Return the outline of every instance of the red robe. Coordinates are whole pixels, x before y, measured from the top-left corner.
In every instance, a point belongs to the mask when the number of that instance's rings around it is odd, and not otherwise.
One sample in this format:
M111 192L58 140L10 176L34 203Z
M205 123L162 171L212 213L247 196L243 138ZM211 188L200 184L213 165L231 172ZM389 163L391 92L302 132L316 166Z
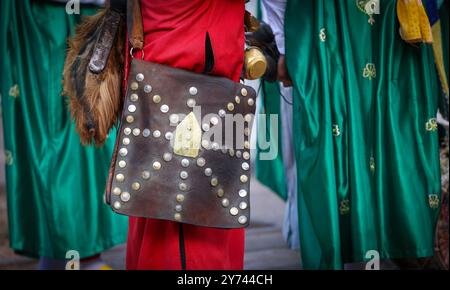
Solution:
M144 60L168 65L201 73L205 71L206 58L205 47L206 35L209 35L214 62L209 74L223 76L238 82L243 63L244 41L244 0L142 0L141 4L144 33ZM208 228L160 220L130 217L126 263L127 269L243 269L244 243L244 229L222 229ZM140 57L139 53L134 57Z

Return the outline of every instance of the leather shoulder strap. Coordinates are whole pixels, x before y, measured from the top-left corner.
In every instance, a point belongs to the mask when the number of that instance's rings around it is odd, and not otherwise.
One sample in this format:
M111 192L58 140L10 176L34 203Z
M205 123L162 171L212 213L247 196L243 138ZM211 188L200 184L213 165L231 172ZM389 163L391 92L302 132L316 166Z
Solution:
M140 0L127 0L127 26L128 38L130 43L133 48L142 50L144 41L143 36L143 30L141 10L140 4Z

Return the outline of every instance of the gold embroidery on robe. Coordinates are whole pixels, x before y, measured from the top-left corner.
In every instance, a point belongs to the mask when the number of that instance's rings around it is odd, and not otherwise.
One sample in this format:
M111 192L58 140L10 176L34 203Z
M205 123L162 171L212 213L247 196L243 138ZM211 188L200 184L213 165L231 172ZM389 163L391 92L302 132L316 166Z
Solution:
M369 168L372 174L373 173L374 173L376 168L375 165L375 161L374 157L370 157L369 164Z
M14 161L13 156L11 151L7 150L4 151L4 156L5 164L9 166L13 165Z
M332 132L333 136L337 137L341 135L341 131L340 130L339 125L335 124L333 124Z
M431 118L426 122L425 127L427 131L432 132L437 131L438 127L437 123L436 118Z
M320 30L319 37L322 42L325 42L326 40L327 35L326 34L326 30L325 28L321 28Z
M376 78L376 68L374 64L372 63L368 63L363 70L363 77L368 79L371 80L374 78Z
M9 95L15 98L17 98L20 94L19 86L16 83L15 85L11 87L9 91Z
M369 16L368 22L370 25L374 25L375 21L373 15L379 13L379 0L356 0L356 4L359 9L360 10L365 14Z
M341 215L345 215L349 213L350 209L349 199L345 199L341 201L339 209Z
M439 198L437 194L430 194L428 199L430 208L435 209L439 208L439 204L440 204Z

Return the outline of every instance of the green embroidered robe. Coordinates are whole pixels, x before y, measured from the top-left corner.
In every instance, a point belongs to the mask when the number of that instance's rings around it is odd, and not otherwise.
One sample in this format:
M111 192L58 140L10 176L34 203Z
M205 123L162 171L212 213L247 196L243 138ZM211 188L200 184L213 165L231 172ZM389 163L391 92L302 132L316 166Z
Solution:
M433 255L434 232L440 204L440 179L438 139L435 120L437 110L439 86L430 45L410 45L400 39L395 0L381 0L380 15L368 15L357 0L300 0L288 1L285 19L286 54L288 69L294 84L294 133L298 178L300 241L303 266L307 269L341 269L346 262L364 261L372 257L368 251L377 250L381 258L422 257Z
M115 137L114 131L103 148L83 147L71 121L66 101L61 95L62 70L66 51L66 38L73 30L82 15L67 15L65 9L65 4L54 3L46 1L25 1L3 0L0 4L0 91L2 97L2 110L6 164L6 176L10 245L15 250L29 256L42 256L64 260L67 250L78 250L81 258L95 254L126 240L127 218L116 214L102 201ZM82 8L81 14L92 14L96 9L90 8L86 9Z

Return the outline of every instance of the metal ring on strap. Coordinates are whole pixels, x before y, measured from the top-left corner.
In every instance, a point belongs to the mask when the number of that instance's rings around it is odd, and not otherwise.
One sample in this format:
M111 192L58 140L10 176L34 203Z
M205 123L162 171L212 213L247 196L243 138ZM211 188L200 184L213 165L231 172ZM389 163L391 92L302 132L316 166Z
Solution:
M134 52L135 47L131 47L130 52L131 58L134 58L133 52ZM143 50L138 48L138 51L139 49L142 53L141 59L143 60L144 58L144 52Z

